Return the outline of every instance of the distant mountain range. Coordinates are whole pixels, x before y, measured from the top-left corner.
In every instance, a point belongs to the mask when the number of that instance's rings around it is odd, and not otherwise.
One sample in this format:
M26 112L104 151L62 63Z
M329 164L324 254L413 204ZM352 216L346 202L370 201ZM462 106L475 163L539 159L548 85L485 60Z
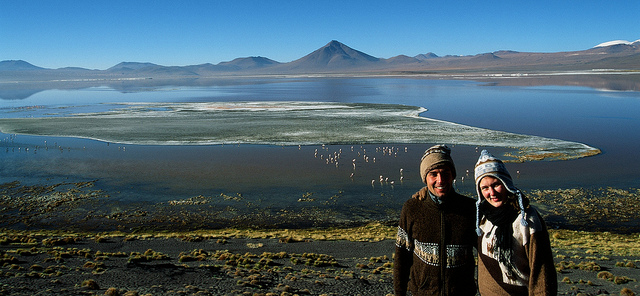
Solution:
M198 78L236 75L333 74L381 74L458 73L480 72L487 73L514 73L544 71L564 71L602 69L627 70L640 70L640 40L630 42L621 40L606 42L589 49L578 51L547 53L500 51L467 56L438 56L432 53L420 54L414 57L399 55L388 59L375 57L349 47L335 40L301 58L287 63L282 63L261 56L240 58L216 64L206 64L183 66L164 66L151 63L123 62L105 70L93 70L75 67L52 69L42 68L21 60L6 60L0 62L0 81L37 81L75 79L170 78Z

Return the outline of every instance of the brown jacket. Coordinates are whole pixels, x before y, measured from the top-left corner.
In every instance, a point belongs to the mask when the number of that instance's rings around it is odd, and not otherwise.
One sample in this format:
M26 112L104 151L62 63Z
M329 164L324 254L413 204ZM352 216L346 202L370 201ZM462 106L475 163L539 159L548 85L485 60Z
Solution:
M444 198L445 202L441 205L437 205L428 195L428 190L425 186L413 196L420 196L426 198L412 198L405 202L401 214L396 241L396 248L394 264L394 287L396 295L405 295L408 288L415 295L475 295L477 290L474 277L475 267L473 248L476 244L475 221L475 200L453 192Z
M482 295L496 296L519 295L557 295L557 277L548 233L545 223L534 208L529 206L526 211L528 226L521 225L522 213L518 216L512 224L514 239L514 255L513 262L516 269L515 274L508 277L504 266L495 259L497 255L493 253L492 242L495 238L495 227L490 222L483 218L480 225L483 233L478 239L478 281L479 289Z

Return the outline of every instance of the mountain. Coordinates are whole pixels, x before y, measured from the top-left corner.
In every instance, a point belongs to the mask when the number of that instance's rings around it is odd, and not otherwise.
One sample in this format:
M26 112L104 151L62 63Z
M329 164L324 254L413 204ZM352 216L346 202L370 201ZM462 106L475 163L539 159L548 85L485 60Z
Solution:
M594 48L601 47L606 47L610 46L623 44L624 45L632 45L635 43L640 43L640 39L633 42L631 42L624 40L616 40L602 43L595 46Z
M171 76L200 76L213 75L226 72L232 72L259 69L280 64L280 63L270 59L262 57L248 57L246 58L237 58L228 62L222 62L216 65L209 63L197 65L183 66L164 66L151 63L125 62L120 63L106 70L108 72L123 75L148 75L153 76L155 75L164 77Z
M635 43L631 43L627 44L621 43L612 44L608 46L603 46L595 47L591 49L584 51L587 52L601 54L614 54L623 53L631 54L638 51L640 47L640 41Z
M380 59L351 48L335 40L333 40L324 46L313 52L299 59L283 65L279 70L287 70L297 72L322 72L348 69L349 70L359 69L373 65L380 61Z
M472 59L473 61L480 62L491 62L502 59L502 58L493 53L485 53L483 54L475 55Z
M174 66L164 66L151 63L127 62L122 62L106 70L108 72L117 75L128 75L165 77L178 76L197 76L198 74L186 67Z
M109 80L117 79L140 78L148 79L152 78L169 79L186 78L190 79L220 77L227 75L299 74L396 73L457 73L461 72L504 73L520 73L546 71L582 71L596 69L639 70L640 66L640 40L632 42L621 40L606 42L585 50L575 51L544 53L503 50L466 56L439 56L431 52L411 57L404 55L395 56L387 59L375 57L354 49L340 42L333 40L322 47L292 62L282 63L261 56L239 58L214 65L210 63L184 66L164 66L151 63L123 62L105 70L92 70L70 67L58 69L49 69L38 67L22 60L9 60L0 62L0 81L22 81L81 80L87 78Z
M222 62L217 65L220 69L225 69L234 71L243 70L261 69L262 68L273 66L280 64L279 62L263 57L259 56L255 57L237 58L231 61L227 62Z
M435 54L431 52L430 52L426 54L420 54L415 56L416 59L421 60L426 60L436 58L438 58L439 57Z
M415 57L411 57L404 55L399 55L394 57L393 57L386 60L387 63L392 64L402 64L419 63L421 60Z
M151 63L129 62L122 62L106 70L107 71L134 71L144 69L149 69L161 67L163 66Z
M0 61L0 71L14 71L35 70L41 70L45 68L38 67L27 62L22 60L6 60L4 61Z

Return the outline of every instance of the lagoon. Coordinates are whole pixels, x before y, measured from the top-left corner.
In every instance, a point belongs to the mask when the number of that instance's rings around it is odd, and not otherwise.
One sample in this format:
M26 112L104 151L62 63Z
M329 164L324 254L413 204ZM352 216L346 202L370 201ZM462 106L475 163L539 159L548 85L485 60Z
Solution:
M608 91L578 86L501 86L489 83L460 80L437 80L406 78L250 78L226 79L204 85L157 85L147 86L115 85L35 90L22 97L0 100L0 115L4 118L55 117L84 112L103 112L112 110L122 103L195 103L260 101L279 102L323 102L353 104L395 104L428 108L421 116L475 127L577 142L601 149L602 154L573 160L541 161L507 164L517 186L524 190L571 188L637 188L640 174L637 152L640 147L640 93L636 91ZM332 217L339 220L393 219L406 199L422 186L417 169L422 152L433 143L394 143L284 146L235 144L166 146L162 145L136 145L72 138L1 134L0 183L19 181L23 184L51 184L68 180L97 180L95 186L108 192L110 199L123 203L165 203L197 197L226 197L211 203L218 207L230 206L275 213L284 209L320 209L333 212ZM473 195L472 171L480 148L487 148L496 155L508 150L503 148L454 145L452 149L458 172L456 186L459 191ZM343 164L336 165L329 159L338 153ZM355 173L351 164L356 159Z

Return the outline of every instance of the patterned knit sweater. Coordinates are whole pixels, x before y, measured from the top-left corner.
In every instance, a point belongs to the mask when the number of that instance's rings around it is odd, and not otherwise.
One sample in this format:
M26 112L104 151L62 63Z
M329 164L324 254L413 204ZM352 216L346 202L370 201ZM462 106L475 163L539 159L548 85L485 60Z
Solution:
M514 257L512 261L515 270L508 273L508 267L504 264L497 261L498 255L494 250L495 235L496 227L489 221L483 218L480 225L483 234L478 237L478 284L481 295L497 296L504 295L557 295L557 283L556 272L548 234L545 223L534 208L530 206L526 209L527 222L529 226L523 226L521 222L522 218L522 212L512 224L514 238L513 243Z
M428 190L425 186L413 196L423 198L412 198L405 202L401 214L396 241L396 248L394 264L394 287L396 295L406 295L407 289L411 291L413 295L475 295L477 291L474 277L475 267L475 260L473 254L473 248L476 244L475 221L475 200L453 192L445 197L443 205L437 205L428 195Z

